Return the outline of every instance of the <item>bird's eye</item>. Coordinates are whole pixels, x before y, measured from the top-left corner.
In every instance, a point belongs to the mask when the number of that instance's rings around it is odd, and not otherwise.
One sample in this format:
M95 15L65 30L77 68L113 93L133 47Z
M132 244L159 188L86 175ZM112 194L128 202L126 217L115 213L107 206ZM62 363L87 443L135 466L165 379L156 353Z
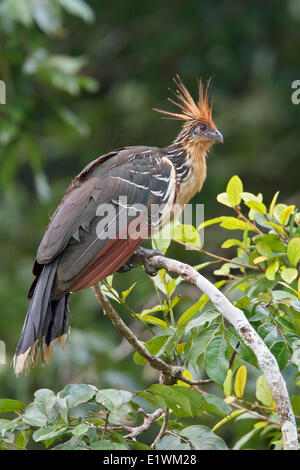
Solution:
M207 129L207 125L203 124L201 124L197 126L194 130L192 134L193 139L194 138L197 137L200 133L206 131Z

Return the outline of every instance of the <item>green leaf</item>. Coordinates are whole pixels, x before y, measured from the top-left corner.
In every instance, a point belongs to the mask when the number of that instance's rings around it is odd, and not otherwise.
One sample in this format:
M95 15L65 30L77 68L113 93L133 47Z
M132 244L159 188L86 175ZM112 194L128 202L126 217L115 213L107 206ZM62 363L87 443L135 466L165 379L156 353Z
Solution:
M169 435L164 437L158 441L155 447L155 450L176 450L180 451L191 450L191 448L188 443L184 442L182 442L179 436Z
M124 390L108 389L103 389L98 392L96 396L96 401L110 411L114 411L120 408L124 404L132 400L132 394L129 392Z
M219 194L218 193L216 200L220 203L231 208L233 207L233 206L228 197L228 194L224 192Z
M131 440L127 440L127 441L133 449L138 450L152 450L152 448L150 446L140 442Z
M272 249L268 244L263 241L257 241L256 246L256 248L259 254L267 257L272 254Z
M293 266L296 266L300 258L300 237L296 237L291 239L287 247L287 255L290 262Z
M240 195L242 191L243 193L243 186L242 182L238 176L234 175L229 181L226 188L226 192L229 200L233 207L235 207L239 205L241 201L241 197Z
M161 318L155 317L144 313L142 314L136 314L135 316L143 321L147 323L161 327L163 330L168 328L168 324L163 320L159 319Z
M44 428L40 429L35 432L34 432L32 437L35 442L38 442L47 440L59 437L60 436L65 432L67 428L64 426L58 425L55 426L48 426Z
M285 226L287 224L291 214L293 213L295 209L295 205L291 205L287 207L281 212L279 222L280 220L281 225Z
M168 337L167 341L163 344L161 349L160 349L156 355L159 357L163 354L165 353L173 356L177 345L179 343L185 332L183 327L180 327L174 330L174 334Z
M285 367L288 361L289 356L289 352L286 345L284 341L276 341L272 346L270 350L270 351L275 357L277 361L278 365L281 371L284 367Z
M232 394L232 385L233 373L231 369L228 369L227 374L225 380L223 384L223 391L226 397L227 396L231 396Z
M92 22L95 18L94 12L93 11L89 5L83 0L58 0L59 2L69 13L79 17L88 23Z
M256 201L250 201L245 203L249 208L253 209L257 212L263 215L265 215L267 211L266 207L262 202Z
M166 336L160 335L162 336L155 337L145 343L144 344L144 345L151 354L156 355L161 349L164 344L167 340L169 335L164 335ZM138 352L135 352L133 358L134 356L134 362L139 365L143 365L146 361L146 359L141 356Z
M35 397L35 402L40 411L44 414L48 416L50 411L54 406L56 402L56 398L54 392L48 389L41 389L36 391L34 395Z
M262 428L254 428L249 432L241 437L236 443L233 447L233 450L239 450L243 448L248 442L252 438L257 434L260 433Z
M189 401L191 408L191 416L202 416L204 407L210 406L206 402L204 396L192 389L186 384L178 385L182 381L178 381L176 385L173 386L174 389L182 394ZM181 417L187 416L187 413L181 412ZM220 414L218 409L214 409L213 412ZM188 374L184 374L185 376Z
M204 402L202 405L202 409L210 413L213 413L219 415L224 416L228 414L232 411L232 408L220 398L215 395L208 393L203 396L204 400Z
M280 192L278 190L273 197L273 198L270 205L269 210L270 217L273 218L274 209L278 196Z
M266 220L266 225L271 227L275 229L274 230L280 233L283 233L284 231L284 230L281 226L277 224L272 222L267 222Z
M300 415L300 396L296 395L293 395L291 398L291 403L293 410L294 414L299 415Z
M240 309L245 309L250 305L251 301L250 297L249 296L245 296L236 301L235 306Z
M275 204L274 211L274 216L278 222L280 222L280 218L282 213L288 206L286 204L280 203L276 205Z
M78 406L79 404L87 402L93 398L96 393L96 387L89 385L83 384L79 385L75 384L69 384L58 394L62 398L66 398L68 407L71 408Z
M227 346L225 338L223 336L219 336L212 339L208 345L205 354L205 369L208 376L215 382L221 386L223 385L227 372L229 363L226 356L227 350Z
M298 273L297 269L293 268L286 268L282 270L280 274L283 280L289 284L290 284L297 278L298 274Z
M85 434L86 434L89 429L89 425L86 423L82 423L76 426L72 429L72 434L75 436L81 436Z
M231 327L226 330L225 335L231 347L236 351L238 356L243 360L247 362L257 368L258 366L257 359L255 355L251 349L244 342L233 327Z
M263 242L265 247L265 245L267 245L271 251L277 252L281 252L282 253L286 251L286 248L284 244L280 239L279 235L277 234L267 234L263 235L260 235L255 237L255 242L257 246L259 242Z
M7 433L5 432L14 431L19 425L17 421L18 420L13 420L13 421L6 419L0 419L0 437L1 435L3 439ZM1 440L0 443L1 445ZM2 451L1 447L0 448Z
M137 283L138 282L135 282L129 287L130 288L122 292L122 302L125 302L128 296L131 292Z
M243 243L239 240L235 239L227 239L221 246L221 248L229 248L236 245L239 246L243 245L241 244Z
M204 306L205 306L209 299L207 295L203 293L199 300L185 311L180 317L177 323L178 326L184 325L184 324L188 323L191 319L198 311L202 310Z
M268 407L271 407L273 403L273 398L267 381L265 375L260 375L262 376L259 376L256 382L256 398L264 405Z
M228 422L232 420L240 415L245 413L245 411L243 410L234 410L224 418L217 423L212 429L213 432Z
M31 433L32 432L28 429L29 430L20 430L18 433L18 435L14 443L17 447L18 449L22 449L25 450Z
M252 193L248 192L242 192L240 195L244 202L246 203L250 201L256 201L261 202L257 196Z
M10 18L15 19L13 20L18 21L28 27L32 25L32 3L27 1L21 2L17 0L9 0L11 1L1 2L3 8L2 12L6 14Z
M221 267L213 272L213 274L219 276L217 275L225 276L230 273L230 264L228 263L224 263Z
M0 399L0 413L5 413L18 411L23 409L24 407L23 403L19 401L10 399Z
M191 329L196 328L202 326L208 323L209 324L213 322L220 314L216 309L206 309L205 311L201 312L201 314L196 318L192 320L186 325L185 329L186 335Z
M300 339L297 339L292 342L293 355L292 353L292 361L296 366L300 372Z
M107 440L102 440L100 441L94 442L94 443L90 445L90 449L95 450L128 450L128 446L124 444L122 444L118 442L114 442Z
M211 219L210 219L204 222L199 225L198 230L199 231L204 228L211 225L221 222L225 217L223 216L215 218Z
M241 365L243 366L240 366L236 373L235 378L234 388L235 394L238 398L242 398L243 396L246 383L247 379L247 370L245 365Z
M136 395L142 398L153 406L153 407L158 408L166 409L167 407L166 403L163 397L159 395L155 395L149 392L145 391L139 391L135 393L137 394Z
M259 326L258 331L258 333L264 341L266 345L270 348L275 341L277 340L278 336L278 334L276 326L270 323L263 323L265 324Z
M191 404L189 400L185 395L186 390L183 386L184 391L182 392L178 391L179 386L168 386L159 384L155 384L150 387L151 392L162 397L170 408L172 409L176 416L181 408L185 415L192 416L192 411Z
M152 248L157 250L161 250L165 254L170 245L173 237L174 225L177 222L171 221L171 222L165 225L157 232L152 235L151 244L152 242Z
M159 304L149 309L144 309L139 316L142 320L144 316L148 316L150 313L154 313L163 311L164 309L163 305Z
M279 264L278 260L276 260L270 264L267 268L265 274L268 280L275 280L275 276L279 268Z
M191 362L194 367L196 367L199 356L204 353L209 343L218 330L220 325L212 325L206 328L203 328L199 331L193 331L192 338L191 346L189 350L186 354L186 359Z
M241 220L234 217L230 217L224 216L222 219L220 226L223 228L230 230L245 230L248 228L250 231L249 225L245 222Z
M192 225L188 225L187 224L183 225L178 225L174 227L173 238L173 239L181 241L185 243L187 243L196 247L200 247L201 245L201 241L199 233L196 228Z
M35 402L26 407L25 413L22 416L22 420L26 423L32 426L42 427L46 426L48 420L47 416L40 411Z
M179 431L179 434L186 438L192 445L195 450L228 450L226 443L219 437L212 432L207 426L198 425L194 425L188 427L181 431Z
M34 18L36 22L43 32L47 34L52 35L56 33L61 27L61 12L58 5L50 0L44 0L41 2L34 2L34 7L32 11Z

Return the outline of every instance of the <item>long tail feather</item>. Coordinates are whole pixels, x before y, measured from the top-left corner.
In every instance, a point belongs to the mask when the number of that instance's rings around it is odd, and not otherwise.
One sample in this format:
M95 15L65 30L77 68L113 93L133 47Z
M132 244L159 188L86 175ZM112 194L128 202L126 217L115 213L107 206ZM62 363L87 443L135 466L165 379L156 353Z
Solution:
M36 362L40 348L41 352L42 364L45 360L49 363L51 359L54 343L59 337L63 346L69 329L69 317L70 315L68 294L57 300L51 299L51 292L53 283L60 257L58 257L52 262L44 266L35 285L24 324L23 328L13 361L16 376L27 369Z

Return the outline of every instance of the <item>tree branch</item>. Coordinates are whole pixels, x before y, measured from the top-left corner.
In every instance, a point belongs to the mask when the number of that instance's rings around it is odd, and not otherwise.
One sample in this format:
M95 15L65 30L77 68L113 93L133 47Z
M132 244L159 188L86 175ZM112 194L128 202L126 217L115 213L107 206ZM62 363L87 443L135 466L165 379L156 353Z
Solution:
M193 284L206 294L217 309L234 327L243 340L252 350L256 356L261 370L265 376L272 394L275 401L280 422L283 439L283 446L285 450L298 450L298 441L296 424L287 389L286 384L281 374L276 360L268 348L244 315L243 311L232 305L230 301L211 283L193 268L187 264L161 256L154 256L148 260L149 264L158 268L162 268L179 275L189 282Z
M165 412L163 409L159 408L156 411L151 414L145 415L143 424L140 426L132 428L126 427L126 429L131 431L130 434L126 435L124 439L128 439L135 440L137 436L148 429L152 424L155 421Z
M98 301L104 312L110 319L115 326L137 352L148 361L153 368L162 372L166 377L171 379L175 384L179 378L182 379L182 373L183 369L182 367L170 365L151 354L137 338L134 334L123 321L103 292L100 285L95 285L93 288L96 298Z
M283 442L283 446L285 450L298 450L298 440L296 424L287 389L286 384L281 374L276 360L265 344L244 315L243 311L234 306L215 286L193 268L185 263L159 255L147 258L148 264L159 269L163 268L180 276L197 287L209 297L211 301L224 318L231 323L243 340L252 350L256 356L261 370L264 373L276 405L281 427ZM100 285L93 286L96 297L104 312L108 316L119 331L126 338L136 351L144 357L150 364L154 368L161 371L166 378L172 379L170 383L175 383L180 380L195 386L196 382L186 380L182 375L183 368L170 365L151 354L136 337L123 321L106 297L102 291Z

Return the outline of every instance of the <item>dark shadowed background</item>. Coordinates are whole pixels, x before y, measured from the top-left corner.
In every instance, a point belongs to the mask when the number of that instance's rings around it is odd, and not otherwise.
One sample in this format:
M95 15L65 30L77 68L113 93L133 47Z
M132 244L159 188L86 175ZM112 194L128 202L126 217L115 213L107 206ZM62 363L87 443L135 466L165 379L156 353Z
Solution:
M193 201L205 204L206 219L219 215L225 210L216 202L216 195L224 190L228 179L236 173L243 180L246 192L262 193L268 203L276 190L280 190L280 201L300 205L299 172L300 168L299 141L300 107L292 103L292 82L300 78L300 1L279 2L174 0L170 1L92 1L82 2L57 0L30 3L17 0L1 0L0 5L0 79L6 83L6 104L0 104L0 307L0 339L6 342L6 365L0 365L0 396L30 401L36 388L60 390L68 383L91 383L99 387L121 387L139 391L157 377L154 371L134 364L129 348L102 313L90 290L72 295L71 336L64 353L57 347L52 365L33 369L27 377L15 378L10 364L27 310L26 294L32 279L31 270L37 248L47 224L71 179L89 162L104 153L119 147L139 144L162 146L171 143L179 129L178 122L163 119L151 109L157 107L173 110L173 105L167 101L174 76L179 73L192 94L196 93L196 76L213 77L211 90L216 96L213 119L224 136L224 145L215 146L208 161L208 178L202 191ZM115 288L125 290L136 280L140 281L130 302L136 313L155 304L151 280L139 269L134 272L115 276ZM221 253L222 229L206 231L205 249ZM203 256L172 246L167 254L195 264L205 261ZM124 318L142 338L146 337L143 327L120 308ZM186 304L198 295L193 288L185 288Z

